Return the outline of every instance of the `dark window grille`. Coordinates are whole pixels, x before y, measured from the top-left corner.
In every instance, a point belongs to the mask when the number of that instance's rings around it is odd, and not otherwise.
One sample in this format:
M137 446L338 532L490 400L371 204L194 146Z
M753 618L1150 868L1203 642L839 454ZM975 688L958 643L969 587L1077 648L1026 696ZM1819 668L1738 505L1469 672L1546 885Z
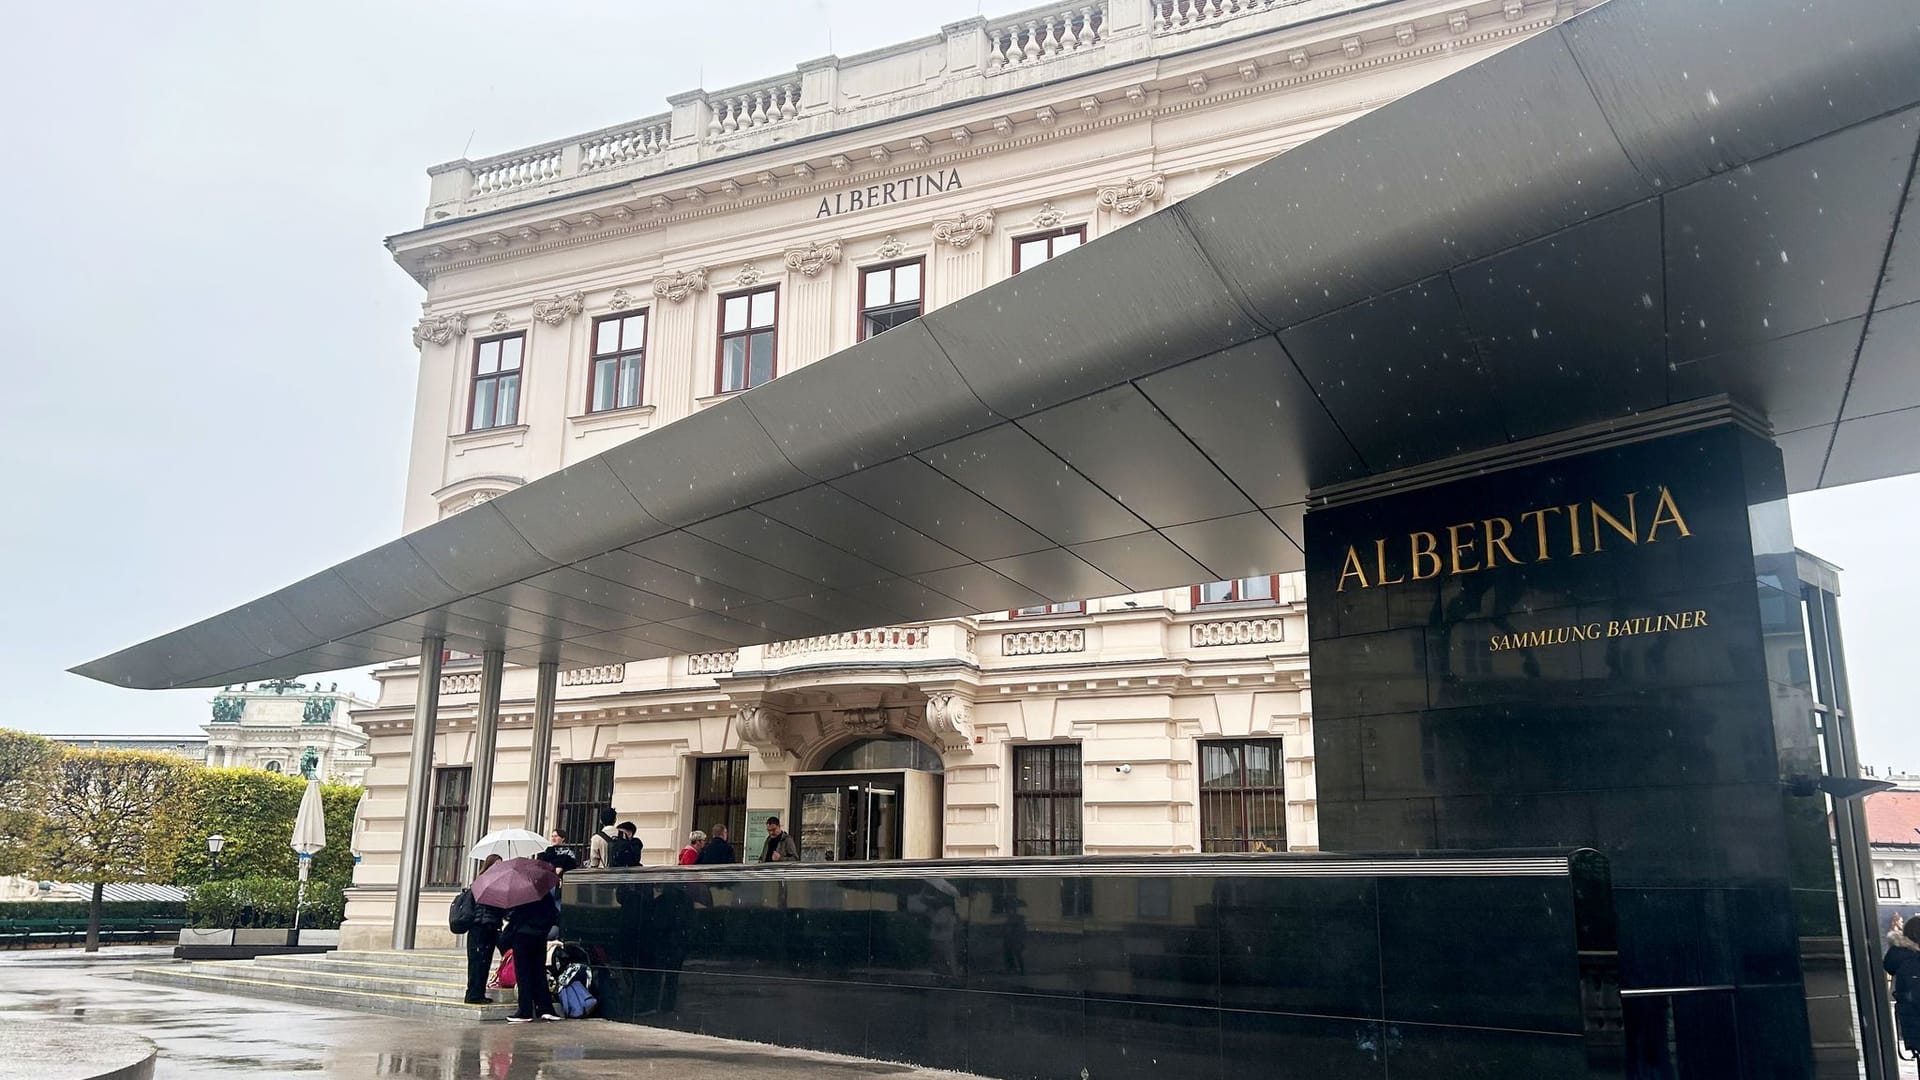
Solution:
M1085 240L1085 225L1067 227L1045 233L1016 238L1014 242L1014 273L1018 273L1056 257L1083 244Z
M865 340L920 316L923 310L923 264L920 259L907 262L862 270L860 300L859 340Z
M462 885L471 777L470 767L436 768L426 883L427 887L457 887Z
M1020 856L1072 855L1082 852L1082 800L1081 747L1077 744L1014 747L1014 854Z
M714 824L724 823L729 831L729 842L739 851L745 840L746 830L748 758L741 756L697 759L695 765L693 824L691 828L710 832Z
M642 403L642 394L648 311L638 310L601 318L594 322L588 411L592 413L636 407Z
M1200 809L1203 852L1286 851L1286 801L1284 787L1284 757L1280 738L1201 742Z
M567 763L560 767L557 827L566 841L565 848L578 859L585 860L591 835L599 828L598 818L601 810L611 808L614 782L613 762Z
M525 339L524 333L476 341L472 380L469 431L517 425Z
M1899 899L1901 894L1899 880L1891 878L1876 879L1876 894L1879 899Z

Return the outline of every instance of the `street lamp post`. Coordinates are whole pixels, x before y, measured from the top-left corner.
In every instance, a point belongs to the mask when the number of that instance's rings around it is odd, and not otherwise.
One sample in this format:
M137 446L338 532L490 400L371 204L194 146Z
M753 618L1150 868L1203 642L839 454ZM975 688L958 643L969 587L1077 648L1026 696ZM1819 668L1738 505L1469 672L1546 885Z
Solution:
M226 843L226 839L223 835L215 833L207 836L206 843L210 861L209 881L218 872L220 857ZM237 911L233 911L229 902L230 916L230 930L235 930L237 938ZM229 944L234 943L230 939Z

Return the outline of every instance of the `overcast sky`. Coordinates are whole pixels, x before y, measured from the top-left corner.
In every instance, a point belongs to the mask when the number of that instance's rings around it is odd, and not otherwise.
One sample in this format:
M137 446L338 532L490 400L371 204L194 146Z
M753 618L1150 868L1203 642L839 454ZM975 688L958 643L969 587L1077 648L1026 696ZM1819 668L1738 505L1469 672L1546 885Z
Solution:
M207 718L208 691L124 692L65 673L67 667L243 602L394 537L398 529L417 357L408 340L422 292L385 254L382 237L420 225L428 165L469 154L479 157L664 111L668 94L753 80L831 52L846 55L921 36L984 8L973 0L738 0L725 4L447 2L233 3L25 4L7 13L13 49L0 74L8 164L0 173L0 312L9 331L0 353L0 466L11 489L0 515L0 568L10 576L0 608L0 724L50 732L189 732ZM1920 480L1909 478L1795 499L1797 542L1844 568L1844 625L1866 760L1920 770L1907 690L1920 588L1907 540L1920 520ZM1027 5L986 2L988 16Z

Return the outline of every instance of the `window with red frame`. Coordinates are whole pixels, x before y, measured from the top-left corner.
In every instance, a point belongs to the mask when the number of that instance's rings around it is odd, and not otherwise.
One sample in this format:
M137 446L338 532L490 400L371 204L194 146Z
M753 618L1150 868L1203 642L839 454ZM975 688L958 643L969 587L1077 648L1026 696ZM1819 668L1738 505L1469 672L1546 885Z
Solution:
M641 405L648 313L643 309L600 318L595 321L591 361L588 412L593 413L635 407Z
M769 381L776 375L776 355L777 287L768 287L756 291L723 297L720 329L717 392L728 393L746 390Z
M1085 241L1085 225L1068 227L1044 233L1020 237L1014 239L1014 262L1013 269L1016 274L1082 245Z
M1028 617L1084 613L1085 605L1082 600L1025 607L1014 610L1011 614L1015 617Z
M923 260L911 261L862 270L860 287L860 313L858 339L865 340L920 316L923 310Z
M470 431L517 425L525 339L524 333L497 337L476 342L470 402Z
M1277 600L1278 590L1277 583L1278 575L1262 575L1253 577L1234 579L1193 586L1193 601L1194 606L1247 602L1271 602Z

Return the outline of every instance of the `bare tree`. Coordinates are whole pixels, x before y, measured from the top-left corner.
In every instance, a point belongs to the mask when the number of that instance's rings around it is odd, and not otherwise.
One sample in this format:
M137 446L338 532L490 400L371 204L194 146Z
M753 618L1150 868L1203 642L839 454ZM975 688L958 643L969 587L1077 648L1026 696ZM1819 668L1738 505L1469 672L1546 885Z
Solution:
M31 865L48 878L93 883L86 946L89 953L98 949L104 885L147 877L150 872L167 875L178 831L184 827L191 763L168 754L135 751L66 749L54 755L39 771L37 782L38 821L29 855Z

